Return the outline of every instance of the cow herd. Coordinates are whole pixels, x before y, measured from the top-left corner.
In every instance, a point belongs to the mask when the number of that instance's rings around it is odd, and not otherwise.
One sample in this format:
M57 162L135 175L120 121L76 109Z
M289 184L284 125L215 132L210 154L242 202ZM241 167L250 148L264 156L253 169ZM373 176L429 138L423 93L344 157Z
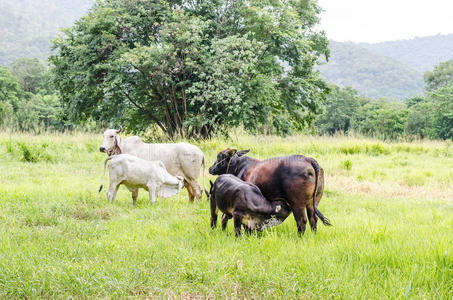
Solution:
M202 151L196 146L186 143L160 144L147 144L135 136L123 139L119 135L122 129L107 129L104 134L104 140L99 150L109 155L104 164L104 177L107 163L109 160L109 185L107 197L110 202L114 201L119 185L124 184L131 192L134 205L138 196L138 188L148 190L151 204L155 202L156 195L166 198L176 195L183 186L187 188L190 202L202 199L202 189L198 181L201 171L203 176L203 188L210 202L211 220L211 228L216 227L218 210L222 212L222 229L225 229L229 219L233 219L236 236L241 235L241 226L247 232L254 230L260 231L281 223L293 212L299 234L304 234L308 220L312 230L316 231L318 218L326 225L330 225L329 221L317 208L323 194L324 186L324 177L323 170L315 159L299 155L284 156L263 160L259 160L246 156L249 150L238 151L228 148L218 153L216 160L209 169L210 174L219 175L208 192L204 183L205 159Z

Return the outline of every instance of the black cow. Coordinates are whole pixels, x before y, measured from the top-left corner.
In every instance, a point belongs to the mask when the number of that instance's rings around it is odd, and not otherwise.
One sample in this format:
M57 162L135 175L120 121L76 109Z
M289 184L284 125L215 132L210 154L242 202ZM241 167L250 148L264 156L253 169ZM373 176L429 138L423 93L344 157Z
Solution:
M324 217L317 207L323 194L324 184L323 170L315 159L299 155L295 155L273 158L261 161L245 156L250 150L237 151L228 148L218 153L217 160L209 169L209 173L213 175L231 174L247 182L255 184L260 190L266 199L270 201L284 201L288 204L292 211L297 224L298 234L304 234L307 222L306 209L312 230L316 232L318 216L325 225L331 225L328 219Z
M241 235L241 223L247 232L254 230L261 231L265 229L282 223L291 212L290 208L282 201L269 202L262 194L256 185L246 182L232 175L221 175L215 180L214 184L210 181L211 185L210 190L211 227L215 229L217 221L217 213L219 209L224 213L222 220L222 229L225 229L229 218L233 217L236 236Z

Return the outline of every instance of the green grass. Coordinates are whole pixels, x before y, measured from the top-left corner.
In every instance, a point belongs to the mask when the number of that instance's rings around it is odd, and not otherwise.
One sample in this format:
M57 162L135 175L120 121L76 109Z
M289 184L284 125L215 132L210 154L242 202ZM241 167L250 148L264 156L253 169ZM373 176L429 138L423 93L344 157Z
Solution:
M260 233L235 239L231 221L226 232L209 228L209 206L207 200L190 204L185 189L177 197L158 199L156 205L150 205L147 192L140 191L137 207L133 207L130 193L122 186L114 204L107 203L105 193L96 193L102 177L104 155L97 150L103 135L48 135L0 134L0 298L111 297L228 298L404 298L452 299L453 295L453 149L450 144L441 142L389 143L361 138L296 136L285 138L240 135L229 140L217 139L195 143L206 153L208 165L212 164L218 151L233 146L239 149L251 148L250 156L260 158L296 153L314 156L326 172L326 190L319 209L333 221L333 228L320 225L316 235L308 230L302 238L298 237L294 219L291 215L283 224Z

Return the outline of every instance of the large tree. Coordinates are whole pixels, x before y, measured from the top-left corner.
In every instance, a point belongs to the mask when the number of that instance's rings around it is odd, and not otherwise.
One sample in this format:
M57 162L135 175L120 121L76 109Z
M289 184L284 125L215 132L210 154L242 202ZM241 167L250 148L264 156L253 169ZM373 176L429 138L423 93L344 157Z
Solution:
M424 79L427 91L432 92L449 85L453 85L453 59L448 61L442 62L434 67L433 71L429 71L424 74Z
M435 66L432 72L426 72L424 78L426 85L427 94L426 97L426 102L432 112L430 116L431 126L430 133L431 137L445 139L453 139L453 60L448 60L450 61L443 62Z
M264 125L278 132L287 132L293 128L299 129L312 122L314 114L318 112L320 100L325 99L327 88L313 68L320 56L328 56L327 40L323 32L315 31L314 27L318 22L319 8L314 0L272 1L253 1L221 0L209 1L119 0L101 0L70 29L54 41L54 48L58 51L51 59L56 86L60 93L66 112L71 119L81 121L91 118L108 121L120 121L135 130L145 129L154 123L169 135L196 136L208 136L215 130L241 125L248 129L255 129Z
M429 95L434 103L434 112L433 121L435 137L443 139L453 139L453 84L446 86L439 89Z

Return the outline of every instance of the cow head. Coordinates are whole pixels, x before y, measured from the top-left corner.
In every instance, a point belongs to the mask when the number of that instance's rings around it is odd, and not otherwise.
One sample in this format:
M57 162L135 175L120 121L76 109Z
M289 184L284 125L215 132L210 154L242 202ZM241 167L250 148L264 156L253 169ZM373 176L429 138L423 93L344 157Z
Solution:
M219 175L228 173L229 166L231 162L231 159L236 156L240 157L249 152L251 150L245 150L237 151L236 149L232 149L228 148L218 153L220 154L217 155L217 159L215 163L209 168L209 173L213 175Z
M120 125L120 129L109 129L108 127L104 133L104 139L102 144L99 149L101 153L102 152L107 153L109 156L113 154L121 154L122 150L120 144L121 139L119 135L119 134L122 130L122 128Z

